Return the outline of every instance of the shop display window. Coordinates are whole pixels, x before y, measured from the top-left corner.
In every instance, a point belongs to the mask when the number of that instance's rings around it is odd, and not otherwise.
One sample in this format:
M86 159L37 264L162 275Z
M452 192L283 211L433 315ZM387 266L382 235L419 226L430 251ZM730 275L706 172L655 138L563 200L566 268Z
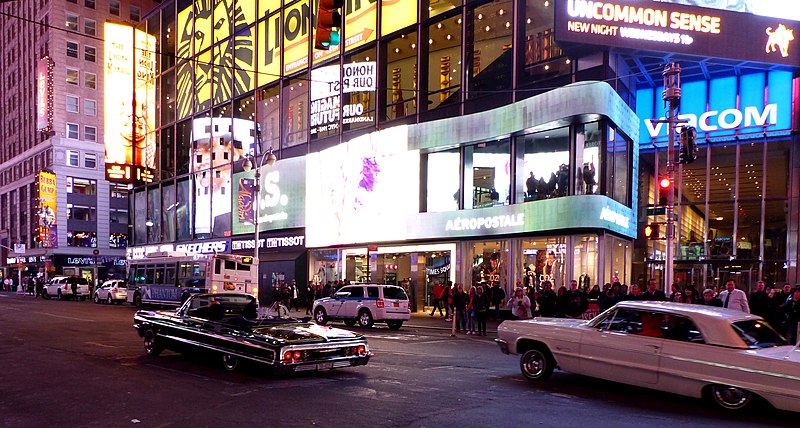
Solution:
M84 247L97 248L97 239L96 232L80 231L67 231L67 246L72 247Z
M541 289L543 281L550 281L554 291L560 287L566 285L565 269L567 253L566 237L539 237L541 238L526 239L522 240L520 259L518 266L522 267L523 285Z
M475 242L472 247L472 286L476 286L491 287L496 284L505 290L507 284L509 283L507 278L508 272L508 241L497 241Z
M465 148L465 161L467 166L471 165L471 169L465 171L466 179L472 185L464 187L471 190L471 198L468 194L466 199L471 199L471 208L479 208L510 204L511 177L510 168L511 157L510 152L510 140L505 138L500 140L476 144Z
M387 120L392 120L415 114L417 109L417 32L411 32L400 36L383 44L385 48L384 52L387 59L387 64L384 77L387 84L386 104L384 113Z
M284 137L282 142L284 147L290 147L308 142L309 122L309 90L308 86L309 78L308 74L304 74L294 79L287 81L282 91L282 100L283 104L282 109L284 122L282 128L284 131Z
M462 41L461 32L462 19L459 14L445 18L428 26L428 40L422 41L428 44L428 75L426 79L427 85L427 110L433 110L443 105L452 105L460 102L462 67L461 46Z
M461 157L460 149L452 149L445 151L431 153L426 156L427 160L427 169L426 173L427 181L426 186L427 212L437 212L454 211L458 210L460 205L459 188Z
M569 195L570 177L570 151L569 128L564 127L527 135L517 138L518 150L522 150L523 163L521 173L525 184L524 201L531 201L555 198Z
M469 73L471 77L467 94L468 98L491 97L503 96L502 91L510 89L512 80L513 60L514 50L512 40L513 2L509 0L495 0L489 3L476 7L471 11L473 40Z

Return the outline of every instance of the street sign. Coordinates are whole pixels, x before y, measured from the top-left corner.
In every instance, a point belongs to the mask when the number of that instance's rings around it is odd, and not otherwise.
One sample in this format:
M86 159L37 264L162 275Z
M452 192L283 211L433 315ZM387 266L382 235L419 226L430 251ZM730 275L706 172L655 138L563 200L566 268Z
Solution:
M648 216L665 215L666 213L666 208L664 207L659 207L655 208L647 208L646 214Z
M25 254L26 250L26 245L23 243L18 243L14 244L14 252L18 254Z

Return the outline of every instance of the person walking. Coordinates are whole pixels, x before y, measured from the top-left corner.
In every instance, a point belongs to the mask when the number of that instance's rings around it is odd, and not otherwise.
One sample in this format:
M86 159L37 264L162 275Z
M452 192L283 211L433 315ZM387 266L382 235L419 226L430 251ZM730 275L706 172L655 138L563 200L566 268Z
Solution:
M449 280L445 283L442 301L445 306L445 321L449 322L451 321L453 300L453 283Z
M315 299L316 301L316 287L312 281L308 281L308 284L306 292L307 299L306 310L306 315L310 315Z
M750 313L750 310L747 298L745 292L736 288L736 283L733 279L729 279L725 284L726 290L719 293L719 298L723 303L723 307L738 310L746 313Z
M441 317L444 317L443 311L441 306L442 302L442 298L444 293L444 288L440 282L436 281L433 288L432 292L433 302L433 306L432 310L430 314L431 318L433 316L437 308L439 309L439 313Z
M478 335L486 336L486 325L490 304L489 296L484 291L483 286L478 286L473 304L476 314L477 327L478 331Z
M476 295L476 288L474 286L470 288L466 298L467 329L466 334L471 335L476 335L476 314L474 306Z

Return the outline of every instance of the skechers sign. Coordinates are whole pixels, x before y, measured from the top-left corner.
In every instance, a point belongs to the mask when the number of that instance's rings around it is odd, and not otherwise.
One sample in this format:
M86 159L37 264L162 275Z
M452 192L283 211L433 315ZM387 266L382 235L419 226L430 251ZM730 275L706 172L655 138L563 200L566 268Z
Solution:
M565 0L555 2L555 34L557 42L567 42L561 46L569 49L568 43L593 44L625 48L680 53L708 57L716 57L796 66L800 57L800 42L794 41L794 34L800 34L800 22L791 20L694 6L651 1L622 0L610 1Z
M687 125L694 126L698 132L698 140L721 140L735 138L744 138L787 133L792 129L791 107L792 103L792 73L787 71L771 71L699 81L683 83L678 119L687 121ZM640 132L643 142L650 140L661 143L667 140L667 124L657 122L665 118L665 111L661 97L662 87L641 89L637 91L637 114L641 120Z

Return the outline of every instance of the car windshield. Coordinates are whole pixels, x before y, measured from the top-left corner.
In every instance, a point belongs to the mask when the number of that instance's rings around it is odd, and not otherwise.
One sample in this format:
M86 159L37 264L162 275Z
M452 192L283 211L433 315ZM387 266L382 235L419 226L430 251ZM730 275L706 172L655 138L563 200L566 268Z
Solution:
M754 349L788 345L787 341L763 320L743 320L732 323L732 326L737 333L745 342L750 349Z
M385 287L384 290L384 298L388 299L392 299L407 300L408 298L405 292L402 288L396 287Z

